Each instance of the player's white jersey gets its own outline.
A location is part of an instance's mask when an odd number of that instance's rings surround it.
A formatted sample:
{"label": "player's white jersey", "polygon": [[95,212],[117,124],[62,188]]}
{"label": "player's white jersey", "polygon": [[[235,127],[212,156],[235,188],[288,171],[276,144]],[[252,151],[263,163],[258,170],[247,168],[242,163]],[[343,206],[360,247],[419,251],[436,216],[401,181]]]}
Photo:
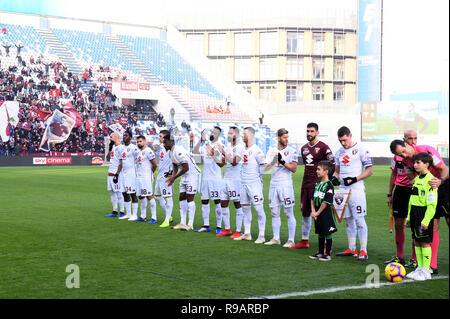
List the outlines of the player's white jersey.
{"label": "player's white jersey", "polygon": [[155,155],[153,151],[148,147],[143,148],[145,149],[139,149],[137,154],[136,163],[136,168],[137,176],[140,177],[144,177],[153,176],[151,160],[155,159]]}
{"label": "player's white jersey", "polygon": [[136,171],[136,162],[138,150],[138,147],[135,145],[130,143],[128,146],[121,144],[119,150],[118,148],[119,155],[122,160],[122,169],[125,173],[126,172]]}
{"label": "player's white jersey", "polygon": [[242,161],[241,178],[242,184],[250,184],[256,182],[261,182],[261,178],[263,167],[265,161],[265,157],[263,153],[259,147],[255,144],[254,144],[248,148],[244,146]]}
{"label": "player's white jersey", "polygon": [[[203,160],[203,173],[202,180],[215,180],[222,179],[222,174],[221,167],[217,165],[217,164],[213,156],[215,153],[215,156],[220,162],[223,156],[218,150],[219,141],[214,143],[207,143],[199,148],[200,154]],[[222,146],[223,149],[223,145]]]}
{"label": "player's white jersey", "polygon": [[234,167],[230,162],[226,161],[225,167],[226,167],[224,175],[224,179],[240,179],[241,177],[240,175],[241,173],[243,154],[245,147],[245,145],[241,143],[236,143],[238,144],[234,145],[229,144],[224,150],[226,156],[231,158],[234,159],[234,157],[239,157],[239,162]]}
{"label": "player's white jersey", "polygon": [[162,144],[161,143],[160,148],[159,154],[158,173],[157,180],[165,180],[172,174],[173,170],[173,165],[172,161],[170,157],[170,150],[168,151],[166,150]]}
{"label": "player's white jersey", "polygon": [[347,177],[355,177],[361,174],[364,168],[372,166],[371,158],[369,152],[360,143],[356,143],[348,149],[342,147],[338,149],[335,155],[335,163],[339,166],[340,174],[341,186],[339,187],[345,188],[364,189],[364,182],[365,181],[361,180],[349,186],[344,186],[343,179]]}
{"label": "player's white jersey", "polygon": [[182,176],[195,176],[201,172],[201,171],[194,161],[191,155],[182,146],[178,145],[174,145],[170,153],[170,157],[173,163],[179,166],[183,163],[188,163],[189,167],[189,170]]}
{"label": "player's white jersey", "polygon": [[[272,171],[270,183],[272,186],[281,185],[292,185],[292,172],[282,165],[277,161],[272,167]],[[298,152],[293,148],[287,145],[284,149],[280,150],[276,147],[271,148],[268,152],[266,158],[265,163],[268,164],[272,162],[274,158],[278,156],[279,152],[286,163],[298,162]]]}
{"label": "player's white jersey", "polygon": [[116,174],[118,167],[120,163],[120,154],[118,151],[120,145],[114,145],[111,151],[110,156],[110,165],[108,171],[108,173]]}

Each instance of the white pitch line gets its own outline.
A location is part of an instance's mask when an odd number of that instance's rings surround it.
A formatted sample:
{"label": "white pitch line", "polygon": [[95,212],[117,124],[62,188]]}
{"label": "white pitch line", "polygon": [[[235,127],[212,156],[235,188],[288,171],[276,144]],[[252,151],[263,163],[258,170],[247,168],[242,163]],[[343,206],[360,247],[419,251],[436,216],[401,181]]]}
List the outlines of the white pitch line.
{"label": "white pitch line", "polygon": [[[258,297],[259,298],[250,298],[253,299],[257,299],[261,298],[270,299],[278,299],[292,297],[304,296],[308,296],[318,294],[332,293],[342,291],[348,290],[363,289],[372,289],[377,287],[373,284],[369,285],[364,284],[359,286],[347,286],[337,287],[325,289],[315,290],[303,292],[295,292],[275,295]],[[414,280],[410,279],[406,279],[401,282],[397,283],[393,283],[389,282],[379,283],[378,287],[388,286],[414,282]],[[450,276],[436,276],[430,280],[448,279]]]}

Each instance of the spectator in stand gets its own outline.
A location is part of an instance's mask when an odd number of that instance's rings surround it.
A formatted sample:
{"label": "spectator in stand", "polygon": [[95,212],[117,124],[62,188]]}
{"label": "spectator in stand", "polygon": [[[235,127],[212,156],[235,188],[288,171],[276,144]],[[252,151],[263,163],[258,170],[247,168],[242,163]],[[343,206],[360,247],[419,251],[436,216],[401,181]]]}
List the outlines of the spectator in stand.
{"label": "spectator in stand", "polygon": [[172,123],[174,122],[175,110],[173,106],[170,110],[170,122]]}
{"label": "spectator in stand", "polygon": [[190,142],[190,151],[191,153],[193,149],[194,135],[192,131],[190,133],[190,138],[189,136]]}
{"label": "spectator in stand", "polygon": [[5,49],[6,57],[9,57],[9,51],[11,46],[8,42],[7,44],[4,44],[3,46]]}
{"label": "spectator in stand", "polygon": [[264,113],[263,115],[262,111],[260,111],[260,115],[259,118],[260,124],[263,124]]}
{"label": "spectator in stand", "polygon": [[87,79],[89,78],[89,72],[88,74],[87,69],[83,74],[83,79],[84,83],[87,83]]}
{"label": "spectator in stand", "polygon": [[2,32],[5,36],[7,32],[7,29],[4,27],[2,27]]}
{"label": "spectator in stand", "polygon": [[24,46],[22,44],[20,40],[19,40],[17,44],[15,45],[17,49],[17,56],[20,56],[21,50]]}
{"label": "spectator in stand", "polygon": [[212,111],[209,105],[208,104],[206,111],[208,113],[212,113]]}

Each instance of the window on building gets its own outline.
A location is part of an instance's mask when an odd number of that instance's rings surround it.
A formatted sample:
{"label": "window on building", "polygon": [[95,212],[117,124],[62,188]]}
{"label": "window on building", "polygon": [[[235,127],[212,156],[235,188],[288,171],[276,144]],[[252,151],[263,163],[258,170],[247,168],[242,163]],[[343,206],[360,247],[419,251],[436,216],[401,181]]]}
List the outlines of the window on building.
{"label": "window on building", "polygon": [[287,52],[290,53],[302,54],[304,52],[303,48],[304,40],[304,34],[301,32],[288,32],[287,35]]}
{"label": "window on building", "polygon": [[262,55],[273,54],[277,54],[278,52],[278,33],[276,32],[261,32],[260,35],[260,54]]}
{"label": "window on building", "polygon": [[312,87],[312,99],[316,101],[320,101],[324,100],[324,86],[321,84],[314,84]]}
{"label": "window on building", "polygon": [[235,33],[234,38],[234,55],[251,55],[252,53],[252,48],[251,33]]}
{"label": "window on building", "polygon": [[302,80],[303,78],[303,58],[298,58],[300,59],[294,58],[288,58],[287,60],[286,71],[287,79],[290,80]]}
{"label": "window on building", "polygon": [[344,60],[339,60],[335,59],[334,62],[334,72],[333,76],[334,80],[339,80],[343,81],[344,79]]}
{"label": "window on building", "polygon": [[226,72],[226,61],[223,57],[222,59],[215,59],[210,61],[214,61],[214,63],[216,67],[217,72],[225,74]]}
{"label": "window on building", "polygon": [[199,54],[204,55],[203,46],[203,34],[187,34],[187,39],[192,46],[194,51]]}
{"label": "window on building", "polygon": [[320,55],[324,54],[325,41],[324,40],[324,33],[313,33],[313,54],[317,54],[316,55],[320,54]]}
{"label": "window on building", "polygon": [[344,99],[344,86],[342,85],[334,85],[333,92],[333,100],[336,101],[343,101]]}
{"label": "window on building", "polygon": [[324,75],[325,63],[323,59],[313,59],[313,79],[317,80],[318,79],[323,79]]}
{"label": "window on building", "polygon": [[209,34],[209,56],[215,56],[226,55],[226,35],[223,33],[219,34]]}
{"label": "window on building", "polygon": [[260,59],[260,80],[276,80],[278,76],[277,71],[277,59],[273,58],[264,58]]}
{"label": "window on building", "polygon": [[344,53],[344,34],[334,34],[334,54],[339,55],[343,55]]}
{"label": "window on building", "polygon": [[248,58],[244,59],[235,59],[234,70],[235,77],[235,81],[250,81],[251,79],[251,60]]}
{"label": "window on building", "polygon": [[302,101],[303,99],[303,88],[302,84],[297,84],[295,85],[289,85],[287,86],[286,95],[286,101],[289,102],[295,102]]}
{"label": "window on building", "polygon": [[274,84],[261,84],[260,87],[260,99],[264,99],[264,100],[272,102],[276,102],[276,85]]}

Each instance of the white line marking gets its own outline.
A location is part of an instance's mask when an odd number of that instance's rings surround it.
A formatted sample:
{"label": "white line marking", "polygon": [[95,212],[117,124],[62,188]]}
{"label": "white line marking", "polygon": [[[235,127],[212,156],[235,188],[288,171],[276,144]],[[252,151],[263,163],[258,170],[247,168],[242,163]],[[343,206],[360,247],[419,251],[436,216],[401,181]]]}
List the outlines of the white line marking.
{"label": "white line marking", "polygon": [[[315,290],[303,292],[295,292],[276,295],[266,296],[259,297],[261,298],[274,299],[278,299],[291,297],[304,296],[308,296],[318,294],[332,293],[342,291],[348,290],[363,289],[371,289],[375,288],[375,285],[372,286],[364,284],[359,286],[347,286],[337,287],[325,289]],[[379,284],[378,287],[395,285],[408,283],[415,282],[411,279],[406,279],[401,282],[397,283],[385,282]],[[430,280],[448,279],[450,276],[436,276]],[[253,299],[260,299],[258,298],[250,298]]]}

